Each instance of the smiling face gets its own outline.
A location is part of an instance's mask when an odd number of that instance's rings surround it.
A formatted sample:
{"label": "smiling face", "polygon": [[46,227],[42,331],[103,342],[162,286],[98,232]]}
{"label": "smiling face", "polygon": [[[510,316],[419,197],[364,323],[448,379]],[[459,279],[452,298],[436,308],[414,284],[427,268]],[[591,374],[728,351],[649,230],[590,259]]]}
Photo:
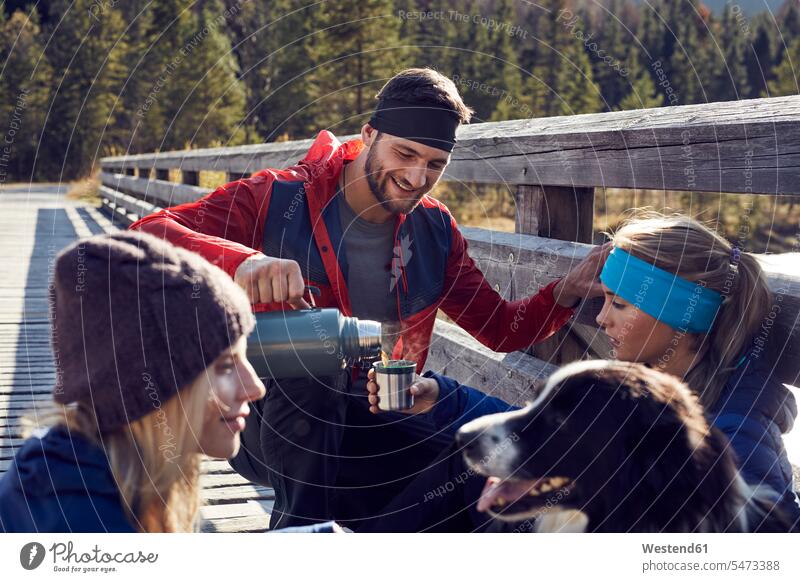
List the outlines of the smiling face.
{"label": "smiling face", "polygon": [[378,132],[367,125],[362,131],[362,139],[369,148],[364,168],[368,184],[373,195],[386,211],[396,214],[408,214],[415,208],[423,196],[432,190],[449,162],[450,156],[448,152],[409,140]]}
{"label": "smiling face", "polygon": [[231,458],[237,454],[240,444],[240,435],[250,411],[248,403],[263,397],[266,389],[246,357],[246,337],[242,336],[238,341],[215,360],[195,382],[208,391],[209,397],[204,416],[202,428],[198,437],[198,452],[217,458]]}
{"label": "smiling face", "polygon": [[634,305],[618,296],[607,287],[602,285],[605,297],[604,306],[595,320],[607,336],[613,348],[613,357],[624,361],[645,363],[654,366],[663,367],[665,359],[684,358],[689,347],[689,336],[677,333],[675,329],[651,316]]}

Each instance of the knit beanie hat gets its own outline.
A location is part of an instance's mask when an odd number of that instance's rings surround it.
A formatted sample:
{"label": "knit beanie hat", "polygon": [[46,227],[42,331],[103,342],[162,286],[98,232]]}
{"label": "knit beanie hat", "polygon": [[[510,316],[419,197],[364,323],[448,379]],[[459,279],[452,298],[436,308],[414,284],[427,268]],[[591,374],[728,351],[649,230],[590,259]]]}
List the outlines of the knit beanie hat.
{"label": "knit beanie hat", "polygon": [[72,244],[58,255],[50,288],[51,336],[57,371],[54,399],[61,404],[82,403],[95,410],[100,432],[114,430],[155,410],[181,389],[189,385],[225,350],[253,329],[255,323],[246,294],[229,276],[197,254],[174,246],[148,234],[123,230],[115,234],[94,236]]}

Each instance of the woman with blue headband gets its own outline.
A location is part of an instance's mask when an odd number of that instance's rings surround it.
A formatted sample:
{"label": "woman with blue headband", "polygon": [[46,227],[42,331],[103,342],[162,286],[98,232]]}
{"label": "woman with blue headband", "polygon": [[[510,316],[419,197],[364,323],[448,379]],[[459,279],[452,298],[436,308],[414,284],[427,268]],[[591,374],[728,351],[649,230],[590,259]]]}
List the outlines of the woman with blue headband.
{"label": "woman with blue headband", "polygon": [[743,477],[751,484],[772,487],[782,499],[781,506],[796,520],[800,515],[792,482],[792,469],[784,448],[781,434],[790,431],[797,413],[794,397],[771,373],[772,365],[763,349],[765,342],[760,333],[774,301],[761,268],[753,256],[743,252],[697,221],[687,217],[652,214],[627,221],[612,237],[613,246],[600,277],[606,300],[596,320],[612,344],[614,357],[621,360],[642,362],[683,379],[698,395],[710,422],[726,434],[736,454]]}
{"label": "woman with blue headband", "polygon": [[[773,375],[759,333],[774,301],[761,268],[753,256],[743,253],[698,221],[682,216],[669,217],[653,213],[627,221],[611,238],[612,247],[600,276],[606,299],[597,321],[611,343],[615,359],[640,362],[683,379],[698,395],[710,422],[727,435],[735,452],[743,478],[752,485],[774,489],[778,503],[793,523],[800,523],[800,511],[792,482],[792,470],[780,435],[790,430],[798,413],[793,395]],[[415,397],[414,412],[430,412],[434,422],[445,430],[455,430],[473,418],[514,409],[511,405],[447,378],[429,372],[410,388]],[[368,385],[373,412],[380,411],[376,385]]]}

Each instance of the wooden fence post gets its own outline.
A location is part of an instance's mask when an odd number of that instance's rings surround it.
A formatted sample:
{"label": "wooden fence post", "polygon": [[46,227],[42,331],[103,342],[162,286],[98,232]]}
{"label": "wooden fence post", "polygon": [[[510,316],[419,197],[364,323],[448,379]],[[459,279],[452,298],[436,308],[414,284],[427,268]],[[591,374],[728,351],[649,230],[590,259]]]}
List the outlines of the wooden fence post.
{"label": "wooden fence post", "polygon": [[[519,185],[515,194],[517,209],[515,227],[517,233],[533,235],[562,240],[591,243],[593,234],[593,220],[594,188],[527,185]],[[538,358],[558,365],[579,359],[584,355],[587,347],[585,342],[575,334],[562,329],[550,338],[531,347],[527,352]]]}
{"label": "wooden fence post", "polygon": [[531,185],[518,185],[515,197],[517,206],[516,225],[516,232],[569,241],[591,243],[593,232],[593,218],[594,188],[541,186]]}
{"label": "wooden fence post", "polygon": [[199,186],[199,171],[182,170],[182,183],[188,185]]}

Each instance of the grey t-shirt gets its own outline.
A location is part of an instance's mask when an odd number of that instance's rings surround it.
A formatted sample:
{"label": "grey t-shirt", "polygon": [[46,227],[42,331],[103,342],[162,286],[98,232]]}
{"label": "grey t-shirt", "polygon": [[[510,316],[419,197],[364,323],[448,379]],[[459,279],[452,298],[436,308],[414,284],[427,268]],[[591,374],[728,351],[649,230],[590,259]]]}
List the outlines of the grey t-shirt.
{"label": "grey t-shirt", "polygon": [[[394,251],[394,238],[395,220],[390,220],[384,223],[371,223],[357,216],[346,200],[341,190],[337,188],[337,197],[342,230],[348,265],[347,282],[353,316],[359,319],[379,321],[382,325],[382,347],[390,356],[399,336],[399,328],[397,312],[396,290],[392,285],[391,263]],[[353,394],[366,398],[366,387],[368,366],[363,366],[359,376],[353,383],[351,389]]]}
{"label": "grey t-shirt", "polygon": [[337,194],[342,230],[348,265],[347,281],[353,316],[358,318],[384,322],[395,321],[397,317],[396,290],[392,287],[391,264],[393,256],[395,222],[391,220],[381,223],[368,222],[355,214],[339,188]]}

